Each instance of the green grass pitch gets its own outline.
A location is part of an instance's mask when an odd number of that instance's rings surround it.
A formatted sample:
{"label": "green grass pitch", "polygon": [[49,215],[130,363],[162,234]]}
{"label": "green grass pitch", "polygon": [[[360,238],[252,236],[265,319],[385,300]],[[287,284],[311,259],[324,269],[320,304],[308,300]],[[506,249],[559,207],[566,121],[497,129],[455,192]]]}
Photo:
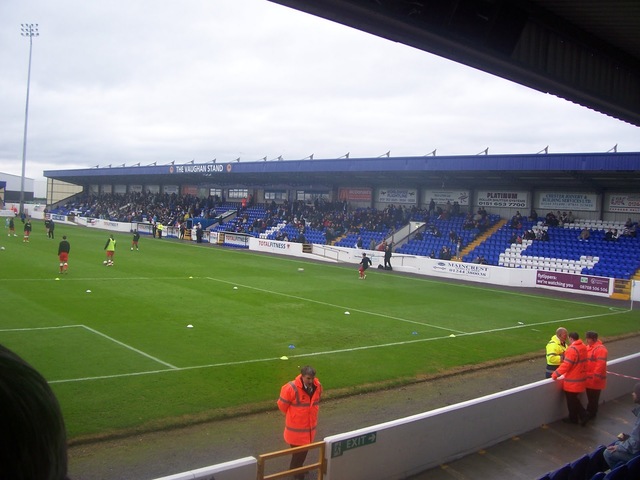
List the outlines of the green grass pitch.
{"label": "green grass pitch", "polygon": [[[274,409],[280,386],[298,374],[299,366],[310,364],[316,368],[327,398],[406,383],[452,368],[540,351],[541,379],[544,371],[543,347],[559,325],[578,331],[597,330],[604,338],[639,330],[640,314],[624,303],[613,309],[596,298],[574,295],[570,299],[494,289],[474,284],[456,284],[370,269],[366,281],[359,281],[356,266],[321,263],[164,239],[141,238],[139,251],[130,251],[131,234],[116,232],[117,248],[114,267],[103,266],[104,246],[110,232],[57,224],[55,241],[47,238],[42,221],[35,221],[30,243],[22,243],[21,223],[17,222],[18,237],[8,237],[5,229],[0,244],[0,296],[3,311],[0,322],[0,341],[34,365],[49,380],[62,406],[71,440],[76,440],[166,427],[266,409]],[[57,246],[64,233],[71,243],[69,274],[58,275]]]}

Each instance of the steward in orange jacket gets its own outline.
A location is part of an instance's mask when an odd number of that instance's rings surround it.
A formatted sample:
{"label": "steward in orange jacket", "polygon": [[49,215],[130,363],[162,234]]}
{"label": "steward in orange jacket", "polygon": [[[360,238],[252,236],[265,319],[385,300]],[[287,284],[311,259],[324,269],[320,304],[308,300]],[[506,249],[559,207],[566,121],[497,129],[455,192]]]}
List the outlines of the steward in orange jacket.
{"label": "steward in orange jacket", "polygon": [[587,366],[586,392],[588,401],[587,411],[591,419],[596,416],[598,409],[600,392],[605,389],[606,385],[608,350],[598,338],[598,334],[593,331],[586,332],[587,354],[588,361]]}
{"label": "steward in orange jacket", "polygon": [[[282,387],[277,404],[281,412],[285,414],[284,440],[292,447],[306,445],[313,442],[316,434],[319,408],[322,392],[322,386],[316,376],[315,368],[308,366],[301,367],[301,373],[293,381],[289,382]],[[299,468],[303,465],[307,455],[307,451],[293,453],[289,469]],[[295,478],[303,478],[303,475]]]}
{"label": "steward in orange jacket", "polygon": [[566,391],[579,393],[584,392],[586,387],[587,367],[587,348],[579,338],[577,333],[571,332],[578,338],[572,339],[571,334],[569,336],[570,345],[565,352],[564,359],[558,368],[553,372],[552,377],[556,381],[560,375],[564,375],[563,389]]}
{"label": "steward in orange jacket", "polygon": [[282,387],[278,401],[278,408],[284,413],[286,418],[285,422],[284,439],[288,444],[297,446],[309,444],[313,442],[316,434],[317,422],[319,407],[322,391],[322,387],[319,381],[315,376],[315,370],[313,375],[309,375],[312,393],[306,388],[302,373],[296,377],[294,381],[289,382]]}
{"label": "steward in orange jacket", "polygon": [[578,396],[580,392],[584,392],[586,387],[587,367],[587,349],[576,332],[571,332],[568,336],[569,345],[565,353],[563,362],[560,365],[552,374],[552,380],[564,380],[562,386],[565,393],[569,413],[569,417],[564,420],[568,423],[580,423],[584,426],[590,419]]}

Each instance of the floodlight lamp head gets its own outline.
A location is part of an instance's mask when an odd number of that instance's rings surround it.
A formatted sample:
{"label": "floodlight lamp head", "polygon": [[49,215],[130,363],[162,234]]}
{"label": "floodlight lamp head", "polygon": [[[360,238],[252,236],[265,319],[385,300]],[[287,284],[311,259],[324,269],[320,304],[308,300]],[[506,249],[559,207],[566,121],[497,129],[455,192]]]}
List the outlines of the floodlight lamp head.
{"label": "floodlight lamp head", "polygon": [[21,24],[21,28],[22,32],[21,35],[28,37],[39,36],[38,28],[38,24]]}

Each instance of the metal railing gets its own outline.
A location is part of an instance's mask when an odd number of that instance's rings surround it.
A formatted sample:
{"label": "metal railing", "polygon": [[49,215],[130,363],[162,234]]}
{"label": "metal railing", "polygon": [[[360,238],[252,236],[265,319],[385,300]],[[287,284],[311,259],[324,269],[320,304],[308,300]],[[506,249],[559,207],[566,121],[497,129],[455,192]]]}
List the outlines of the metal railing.
{"label": "metal railing", "polygon": [[[323,476],[326,472],[325,443],[321,441],[302,446],[292,448],[261,455],[258,457],[257,472],[257,480],[274,480],[313,471],[317,471],[317,479],[322,480]],[[319,457],[317,462],[294,469],[290,469],[267,475],[265,475],[265,468],[267,460],[271,460],[277,458],[291,455],[298,452],[312,450],[318,449]]]}

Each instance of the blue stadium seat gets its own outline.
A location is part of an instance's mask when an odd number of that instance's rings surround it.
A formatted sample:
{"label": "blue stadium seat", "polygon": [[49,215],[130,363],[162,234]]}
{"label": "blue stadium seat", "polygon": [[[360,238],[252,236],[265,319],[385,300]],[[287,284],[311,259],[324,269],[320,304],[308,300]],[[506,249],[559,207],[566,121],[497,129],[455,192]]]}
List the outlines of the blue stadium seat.
{"label": "blue stadium seat", "polygon": [[569,476],[569,480],[584,480],[587,472],[587,468],[589,464],[590,458],[587,453],[570,464],[571,470]]}
{"label": "blue stadium seat", "polygon": [[549,476],[550,480],[568,480],[571,470],[571,466],[572,465],[568,464],[560,468],[552,472],[551,472]]}
{"label": "blue stadium seat", "polygon": [[627,464],[623,464],[613,469],[602,478],[605,480],[625,480],[627,472]]}
{"label": "blue stadium seat", "polygon": [[626,463],[627,469],[626,479],[640,479],[640,454]]}
{"label": "blue stadium seat", "polygon": [[598,473],[608,469],[608,466],[604,460],[603,453],[606,447],[604,445],[600,445],[590,453],[588,454],[589,460],[585,474],[585,478],[590,479]]}

